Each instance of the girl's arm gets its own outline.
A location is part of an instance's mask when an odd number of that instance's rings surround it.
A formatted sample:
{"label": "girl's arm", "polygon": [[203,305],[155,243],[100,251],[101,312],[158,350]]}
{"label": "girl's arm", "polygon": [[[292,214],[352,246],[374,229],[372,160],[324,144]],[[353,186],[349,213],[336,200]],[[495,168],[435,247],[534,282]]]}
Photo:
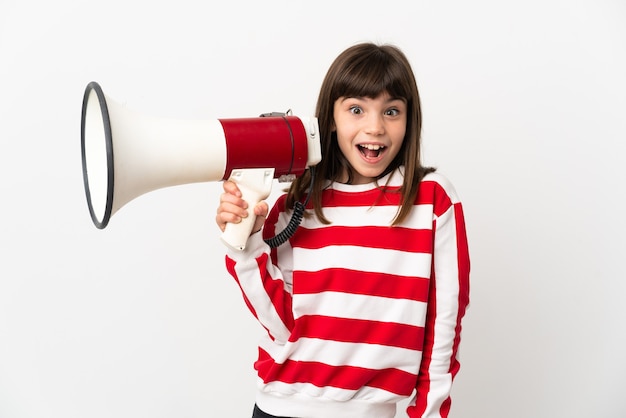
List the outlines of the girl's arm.
{"label": "girl's arm", "polygon": [[239,285],[245,302],[251,312],[265,329],[273,340],[284,344],[288,340],[294,321],[292,310],[292,296],[281,271],[272,264],[269,247],[263,240],[259,231],[251,236],[244,251],[237,254],[234,250],[228,250],[226,257],[226,268]]}
{"label": "girl's arm", "polygon": [[[237,282],[242,292],[245,303],[256,318],[267,331],[271,338],[282,343],[286,342],[290,334],[293,324],[293,320],[290,287],[286,283],[283,273],[272,263],[269,246],[264,242],[260,230],[268,211],[266,202],[263,202],[253,209],[257,219],[253,232],[248,240],[245,250],[239,251],[228,248],[226,256],[226,268]],[[220,229],[224,229],[226,222],[238,222],[240,218],[247,216],[249,208],[246,207],[236,186],[233,182],[225,181],[224,186],[224,194],[221,196],[216,221]]]}
{"label": "girl's arm", "polygon": [[453,380],[460,367],[457,357],[461,334],[461,322],[469,302],[469,276],[470,264],[462,205],[456,198],[451,186],[446,186],[450,194],[440,187],[434,202],[435,218],[433,225],[434,233],[434,248],[422,360],[416,388],[416,395],[407,409],[410,418],[440,418],[448,416],[451,402],[450,395]]}

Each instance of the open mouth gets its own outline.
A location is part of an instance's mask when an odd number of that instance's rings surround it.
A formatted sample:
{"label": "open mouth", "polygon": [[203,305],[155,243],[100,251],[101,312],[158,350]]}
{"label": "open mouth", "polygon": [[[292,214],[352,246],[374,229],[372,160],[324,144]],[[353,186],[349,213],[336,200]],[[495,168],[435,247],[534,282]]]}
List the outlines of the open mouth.
{"label": "open mouth", "polygon": [[367,158],[375,158],[379,157],[386,148],[386,147],[381,145],[375,144],[359,144],[358,148],[362,155]]}

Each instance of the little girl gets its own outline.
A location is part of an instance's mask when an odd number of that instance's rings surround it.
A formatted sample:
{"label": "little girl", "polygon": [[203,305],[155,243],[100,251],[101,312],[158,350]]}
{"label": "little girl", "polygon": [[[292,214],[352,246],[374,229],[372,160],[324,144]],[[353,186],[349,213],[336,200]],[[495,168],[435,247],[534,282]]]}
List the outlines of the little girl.
{"label": "little girl", "polygon": [[[287,193],[278,199],[270,212],[265,201],[249,209],[234,182],[225,181],[216,220],[222,231],[228,221],[237,223],[252,210],[258,219],[244,251],[227,250],[226,267],[242,289],[244,302],[268,333],[260,342],[255,366],[258,376],[258,392],[252,417],[347,418],[393,418],[399,401],[412,396],[406,411],[408,417],[448,417],[452,382],[460,367],[457,357],[461,333],[461,322],[469,302],[469,258],[462,207],[451,182],[420,163],[421,109],[415,78],[406,56],[394,46],[366,43],[347,48],[332,64],[322,84],[316,111],[321,135],[322,161],[292,183]],[[305,217],[293,236],[284,244],[273,249],[264,241],[286,226],[296,202],[307,201]]]}

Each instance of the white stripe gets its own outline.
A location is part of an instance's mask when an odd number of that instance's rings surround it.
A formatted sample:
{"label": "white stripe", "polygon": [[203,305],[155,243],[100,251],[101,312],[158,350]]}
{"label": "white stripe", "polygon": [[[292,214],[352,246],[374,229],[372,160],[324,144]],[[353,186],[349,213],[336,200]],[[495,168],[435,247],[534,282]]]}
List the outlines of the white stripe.
{"label": "white stripe", "polygon": [[325,418],[330,417],[353,418],[373,417],[380,418],[393,418],[396,410],[396,404],[402,397],[381,389],[370,387],[364,387],[357,391],[338,388],[328,386],[320,388],[308,383],[298,383],[288,384],[281,382],[271,382],[266,385],[259,379],[257,384],[261,390],[257,393],[256,401],[261,409],[265,408],[283,416],[293,416],[313,418]]}
{"label": "white stripe", "polygon": [[[308,338],[300,338],[295,344],[296,348],[291,351],[290,360],[299,361],[319,362],[333,366],[351,366],[378,369],[393,368],[417,375],[419,367],[421,352],[404,348],[385,346],[374,344],[343,342],[332,341]],[[291,343],[287,343],[286,348]]]}
{"label": "white stripe", "polygon": [[431,271],[431,255],[424,253],[413,253],[387,249],[350,246],[331,246],[318,249],[293,248],[294,263],[300,271],[317,271],[328,268],[341,268],[366,272],[380,272],[403,276],[429,278]]}
{"label": "white stripe", "polygon": [[[390,226],[398,210],[398,206],[377,206],[373,207],[365,206],[359,206],[355,207],[331,207],[322,209],[324,214],[331,222],[331,226],[362,227],[365,225],[374,226],[386,227]],[[402,225],[404,227],[415,229],[431,229],[433,218],[433,204],[422,204],[416,205]],[[304,219],[301,225],[310,229],[327,227],[328,226],[319,222],[313,215]]]}
{"label": "white stripe", "polygon": [[434,206],[431,204],[421,204],[415,206],[406,219],[403,223],[402,226],[414,229],[432,229],[433,215]]}
{"label": "white stripe", "polygon": [[[397,401],[405,398],[385,390],[373,387],[364,387],[358,390],[350,390],[330,386],[320,387],[315,386],[309,383],[286,383],[278,381],[269,382],[268,384],[264,384],[262,379],[258,378],[256,383],[266,391],[272,393],[289,394],[294,395],[296,399],[302,396],[312,396],[316,398],[320,398],[325,401],[331,400],[344,402],[354,399],[360,401],[369,400],[373,403],[377,403],[393,401]],[[349,405],[343,406],[349,408]]]}
{"label": "white stripe", "polygon": [[427,407],[424,417],[439,417],[438,411],[442,401],[449,396],[452,384],[452,379],[449,372],[455,335],[455,328],[457,324],[459,287],[458,254],[455,213],[453,205],[449,210],[438,219],[435,247],[437,250],[435,256],[436,298],[436,311],[434,339],[431,362],[429,366],[429,374],[431,378],[430,389],[427,396]]}
{"label": "white stripe", "polygon": [[448,373],[453,345],[456,334],[455,328],[457,324],[459,287],[458,254],[456,231],[456,222],[453,206],[437,221],[445,223],[445,227],[438,226],[435,245],[437,249],[435,256],[436,300],[435,338],[433,349],[433,359],[431,363],[432,373]]}
{"label": "white stripe", "polygon": [[427,304],[423,302],[405,299],[397,299],[366,295],[350,294],[338,292],[323,292],[316,294],[297,294],[293,300],[293,308],[296,319],[305,315],[318,315],[341,318],[348,318],[406,324],[416,326],[424,326]]}

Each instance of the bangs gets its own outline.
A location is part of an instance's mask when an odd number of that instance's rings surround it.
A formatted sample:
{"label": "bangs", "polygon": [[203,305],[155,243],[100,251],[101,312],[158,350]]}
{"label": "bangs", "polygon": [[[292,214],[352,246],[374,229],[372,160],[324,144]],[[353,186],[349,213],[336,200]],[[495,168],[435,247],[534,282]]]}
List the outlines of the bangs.
{"label": "bangs", "polygon": [[362,97],[375,98],[385,92],[395,99],[403,99],[409,102],[412,95],[410,84],[406,82],[410,77],[402,66],[381,51],[377,51],[365,56],[360,57],[345,67],[337,79],[331,100],[336,100],[341,97]]}

